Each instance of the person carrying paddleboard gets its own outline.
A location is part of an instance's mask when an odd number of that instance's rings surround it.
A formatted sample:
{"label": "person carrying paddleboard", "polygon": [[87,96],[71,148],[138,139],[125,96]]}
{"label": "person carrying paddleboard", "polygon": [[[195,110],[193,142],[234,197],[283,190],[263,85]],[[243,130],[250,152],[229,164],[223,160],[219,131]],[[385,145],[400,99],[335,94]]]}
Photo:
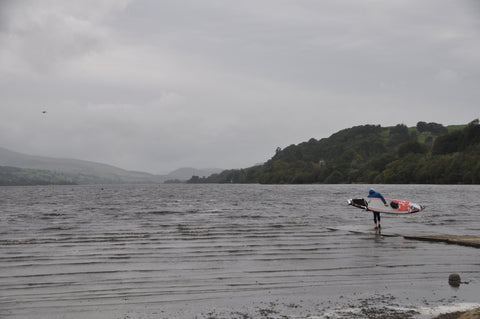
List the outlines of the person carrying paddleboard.
{"label": "person carrying paddleboard", "polygon": [[[385,199],[381,193],[377,192],[373,189],[370,189],[369,193],[368,198],[380,198],[385,205],[387,208],[388,206],[388,205]],[[380,213],[378,212],[373,211],[374,220],[375,224],[375,229],[379,229],[381,228],[380,221]],[[377,225],[377,221],[378,219],[378,223]]]}

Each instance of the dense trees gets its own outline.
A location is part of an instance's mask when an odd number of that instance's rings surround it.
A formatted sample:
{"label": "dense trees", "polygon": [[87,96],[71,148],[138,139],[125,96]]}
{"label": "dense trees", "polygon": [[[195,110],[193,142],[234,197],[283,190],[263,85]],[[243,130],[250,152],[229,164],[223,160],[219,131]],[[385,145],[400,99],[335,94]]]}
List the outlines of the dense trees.
{"label": "dense trees", "polygon": [[480,142],[480,126],[477,121],[472,121],[465,129],[457,131],[438,137],[433,145],[432,153],[436,155],[442,154],[446,154],[465,151],[472,147],[477,146]]}
{"label": "dense trees", "polygon": [[480,126],[477,119],[467,125],[457,126],[448,133],[448,128],[436,123],[419,122],[415,128],[409,128],[402,124],[387,128],[376,125],[364,125],[342,130],[327,138],[319,140],[311,139],[307,142],[289,146],[284,149],[277,148],[274,156],[263,165],[245,169],[225,171],[207,178],[192,180],[192,182],[289,184],[320,183],[429,183],[437,184],[470,183],[480,183]]}
{"label": "dense trees", "polygon": [[421,121],[417,123],[416,127],[419,133],[427,133],[435,135],[442,135],[448,133],[448,129],[446,128],[441,124],[430,122],[432,123],[428,123]]}

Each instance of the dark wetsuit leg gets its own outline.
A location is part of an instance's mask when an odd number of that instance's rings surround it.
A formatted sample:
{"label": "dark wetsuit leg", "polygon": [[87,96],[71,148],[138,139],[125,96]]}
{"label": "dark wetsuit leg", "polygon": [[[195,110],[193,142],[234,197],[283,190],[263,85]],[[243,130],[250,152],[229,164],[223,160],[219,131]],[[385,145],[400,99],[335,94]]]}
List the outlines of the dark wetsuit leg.
{"label": "dark wetsuit leg", "polygon": [[380,213],[378,212],[373,212],[375,225],[377,223],[377,219],[379,223],[380,221]]}

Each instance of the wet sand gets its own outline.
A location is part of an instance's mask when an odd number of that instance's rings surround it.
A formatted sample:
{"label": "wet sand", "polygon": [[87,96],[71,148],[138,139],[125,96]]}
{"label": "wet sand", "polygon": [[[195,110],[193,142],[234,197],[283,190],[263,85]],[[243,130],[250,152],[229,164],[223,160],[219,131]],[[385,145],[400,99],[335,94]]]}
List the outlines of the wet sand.
{"label": "wet sand", "polygon": [[413,236],[402,236],[406,239],[418,240],[436,242],[444,242],[449,244],[453,244],[478,248],[480,248],[480,237],[472,236],[468,236],[446,235],[441,235],[419,236]]}
{"label": "wet sand", "polygon": [[[480,237],[472,236],[441,235],[431,235],[429,236],[402,236],[406,239],[426,241],[435,242],[444,242],[444,243],[480,248]],[[469,311],[463,311],[443,314],[436,317],[433,319],[480,319],[480,308]]]}
{"label": "wet sand", "polygon": [[[426,314],[416,309],[412,309],[401,307],[398,303],[397,298],[391,295],[378,295],[365,298],[361,298],[357,300],[347,297],[343,300],[343,304],[337,304],[334,309],[326,307],[320,310],[314,314],[300,305],[293,303],[273,302],[260,304],[254,311],[241,311],[215,310],[205,313],[197,314],[194,318],[201,319],[238,319],[268,318],[297,319],[301,318],[308,319],[337,319],[341,318],[358,319],[416,319],[421,318],[444,319],[480,319],[480,308],[464,311],[457,311],[446,313],[442,313],[438,315]],[[294,315],[287,314],[293,310]]]}
{"label": "wet sand", "polygon": [[[406,239],[435,242],[444,242],[444,243],[471,247],[480,248],[480,237],[474,236],[441,235],[417,236],[408,236],[402,236]],[[479,308],[468,311],[456,311],[456,312],[441,314],[433,319],[480,319],[480,308]],[[378,315],[382,318],[389,319],[397,318],[397,314],[390,315],[382,312],[384,311],[377,311],[373,317],[369,316],[367,317],[372,318],[377,318]],[[408,318],[414,313],[410,312],[405,312],[399,314],[401,318]]]}

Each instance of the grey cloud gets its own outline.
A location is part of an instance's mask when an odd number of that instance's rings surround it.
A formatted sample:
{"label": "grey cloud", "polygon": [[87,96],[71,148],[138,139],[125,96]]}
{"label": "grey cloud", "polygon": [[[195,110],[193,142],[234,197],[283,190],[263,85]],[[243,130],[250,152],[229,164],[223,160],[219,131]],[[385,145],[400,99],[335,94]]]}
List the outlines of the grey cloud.
{"label": "grey cloud", "polygon": [[[412,125],[421,120],[445,123],[465,123],[478,117],[480,54],[478,15],[471,1],[428,0],[424,1],[280,1],[276,0],[246,1],[147,0],[137,1],[51,1],[47,3],[35,1],[6,1],[0,3],[0,73],[8,75],[0,78],[1,105],[0,146],[31,153],[102,161],[130,169],[165,172],[181,166],[244,167],[268,159],[276,148],[314,138],[322,138],[346,127],[367,123],[389,125],[401,123]],[[37,118],[42,107],[49,108],[48,118]]]}
{"label": "grey cloud", "polygon": [[113,9],[114,5],[104,1],[90,1],[78,2],[46,1],[42,2],[28,0],[24,1],[7,1],[2,7],[2,22],[0,26],[5,31],[2,35],[3,50],[9,50],[11,58],[18,59],[18,64],[25,63],[35,72],[50,72],[52,67],[62,67],[57,65],[65,60],[73,59],[98,48],[107,40],[109,33],[107,28],[102,23],[103,15],[108,14],[109,10]]}

